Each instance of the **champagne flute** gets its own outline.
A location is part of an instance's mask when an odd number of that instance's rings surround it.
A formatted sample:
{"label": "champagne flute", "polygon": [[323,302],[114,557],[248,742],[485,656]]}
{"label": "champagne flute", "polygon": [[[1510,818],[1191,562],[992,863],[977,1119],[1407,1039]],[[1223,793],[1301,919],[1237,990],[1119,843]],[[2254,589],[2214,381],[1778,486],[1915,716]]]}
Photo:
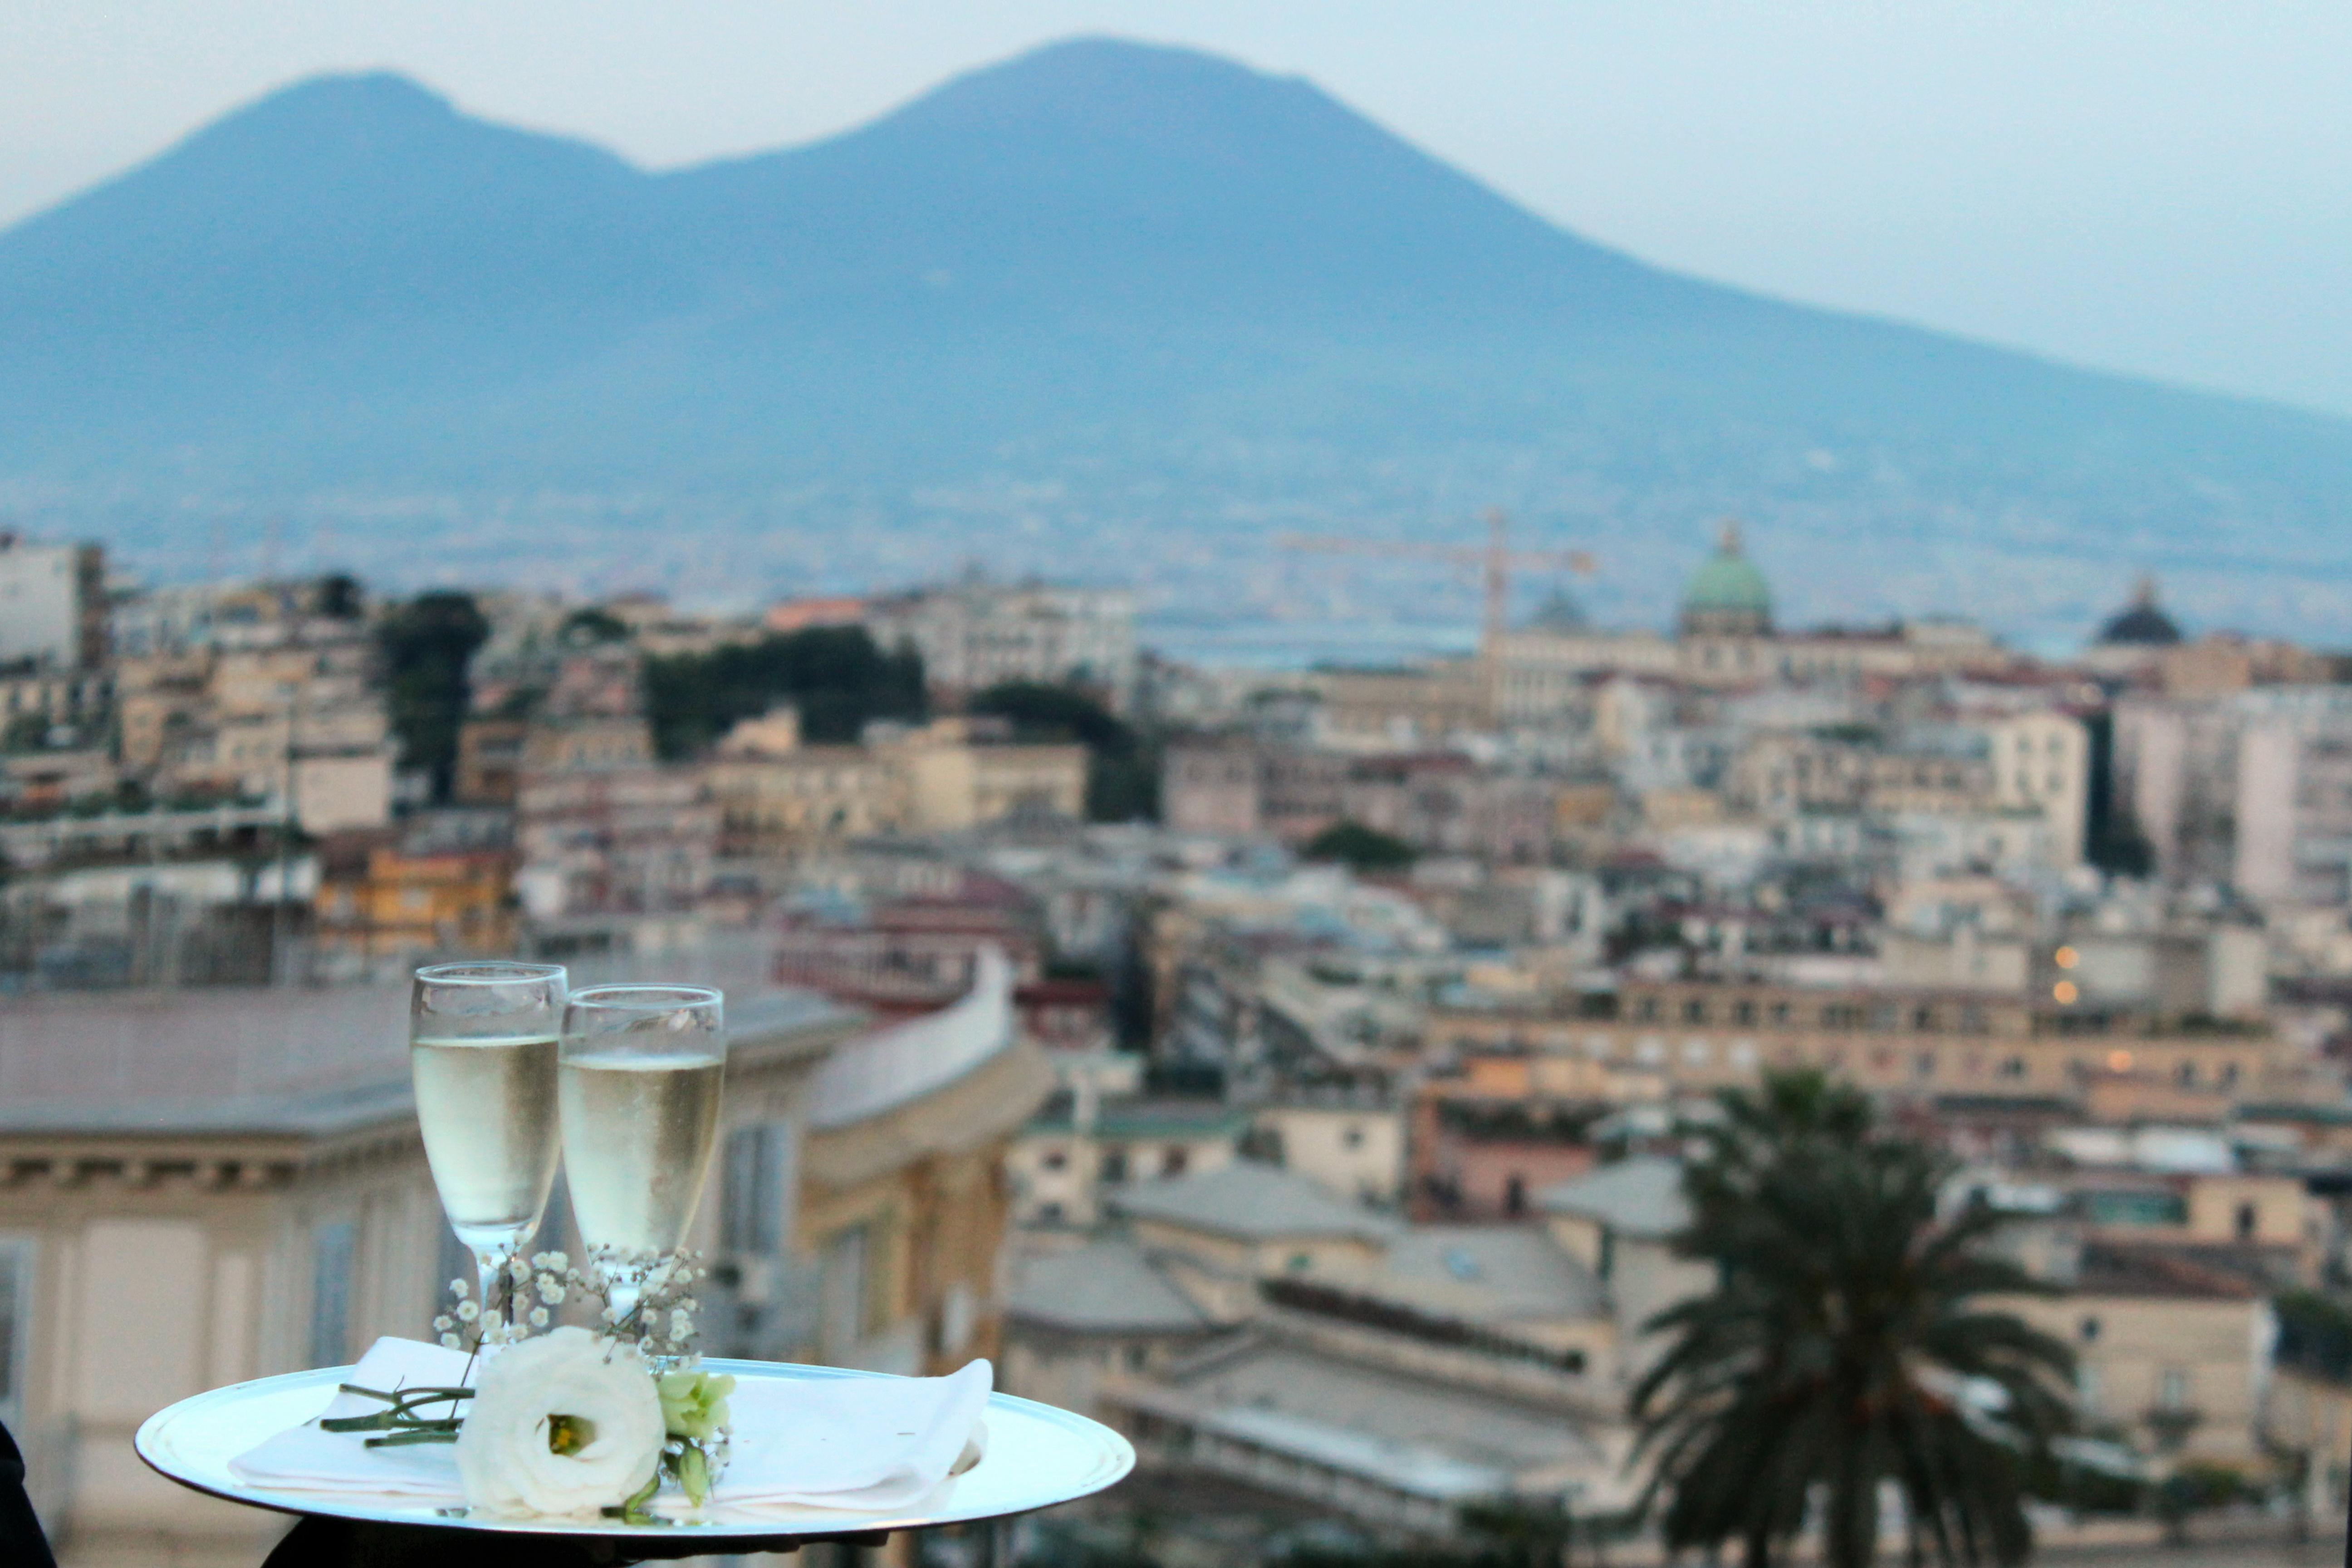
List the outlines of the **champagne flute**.
{"label": "champagne flute", "polygon": [[567,971],[558,964],[473,961],[417,969],[411,996],[411,1064],[417,1113],[429,1166],[452,1230],[476,1258],[482,1310],[488,1310],[502,1257],[522,1245],[540,1226],[553,1178],[557,1152],[557,1037],[567,989]]}
{"label": "champagne flute", "polygon": [[558,1076],[564,1163],[573,1213],[582,1239],[593,1251],[601,1247],[607,1306],[617,1322],[635,1310],[641,1296],[645,1266],[681,1247],[706,1184],[714,1149],[727,1047],[721,992],[698,987],[636,984],[591,986],[572,995],[564,1011]]}

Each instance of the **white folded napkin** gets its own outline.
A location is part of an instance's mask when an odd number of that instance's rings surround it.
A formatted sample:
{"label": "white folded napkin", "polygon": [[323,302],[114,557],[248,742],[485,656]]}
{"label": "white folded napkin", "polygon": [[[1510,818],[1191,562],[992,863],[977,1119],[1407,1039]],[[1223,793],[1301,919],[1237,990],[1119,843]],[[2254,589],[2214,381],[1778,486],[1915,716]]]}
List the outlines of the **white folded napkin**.
{"label": "white folded napkin", "polygon": [[[716,1491],[716,1502],[750,1510],[813,1506],[867,1512],[901,1511],[930,1495],[985,1437],[980,1421],[993,1383],[991,1363],[978,1359],[953,1374],[936,1378],[742,1378],[730,1399],[731,1458]],[[451,1444],[366,1448],[366,1434],[321,1431],[315,1419],[276,1435],[230,1462],[231,1472],[246,1484],[286,1491],[371,1494],[445,1505],[464,1501]],[[386,1337],[375,1342],[344,1382],[376,1390],[462,1384],[467,1355],[424,1342]],[[370,1414],[384,1408],[380,1401],[339,1393],[320,1417]]]}
{"label": "white folded napkin", "polygon": [[[371,1433],[337,1433],[321,1430],[316,1418],[271,1437],[229,1462],[232,1474],[248,1485],[283,1490],[375,1494],[443,1503],[461,1503],[464,1498],[450,1444],[421,1444],[369,1449],[363,1441]],[[468,1383],[467,1353],[415,1341],[387,1337],[376,1341],[344,1382],[386,1392],[422,1386],[458,1386]],[[386,1408],[381,1401],[340,1392],[319,1418],[373,1414]]]}
{"label": "white folded napkin", "polygon": [[730,1399],[732,1458],[716,1490],[717,1501],[748,1510],[809,1505],[874,1512],[904,1510],[938,1489],[970,1446],[982,1440],[981,1420],[993,1382],[991,1363],[977,1359],[952,1374],[933,1378],[864,1378],[741,1379]]}

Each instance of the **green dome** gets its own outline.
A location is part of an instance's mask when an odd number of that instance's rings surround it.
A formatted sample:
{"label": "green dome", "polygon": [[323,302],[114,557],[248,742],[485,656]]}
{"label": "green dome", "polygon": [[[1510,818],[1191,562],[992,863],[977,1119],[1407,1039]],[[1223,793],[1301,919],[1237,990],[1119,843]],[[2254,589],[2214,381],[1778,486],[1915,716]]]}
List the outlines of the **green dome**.
{"label": "green dome", "polygon": [[1685,610],[1732,611],[1769,615],[1771,609],[1769,589],[1760,572],[1749,562],[1739,556],[1719,555],[1707,562],[1693,578],[1684,602]]}
{"label": "green dome", "polygon": [[1742,554],[1737,524],[1726,524],[1717,553],[1704,563],[1692,578],[1681,605],[1685,625],[1694,630],[1759,631],[1769,628],[1772,599],[1764,575]]}

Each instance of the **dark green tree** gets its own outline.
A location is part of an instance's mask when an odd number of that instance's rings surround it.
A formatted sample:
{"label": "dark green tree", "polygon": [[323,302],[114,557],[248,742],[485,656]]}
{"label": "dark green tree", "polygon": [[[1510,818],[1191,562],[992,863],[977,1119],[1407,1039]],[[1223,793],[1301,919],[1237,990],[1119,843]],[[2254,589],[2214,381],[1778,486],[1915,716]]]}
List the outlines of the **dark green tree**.
{"label": "dark green tree", "polygon": [[352,574],[339,572],[321,576],[315,584],[314,598],[316,613],[321,616],[341,620],[355,620],[361,618],[365,609],[364,588]]}
{"label": "dark green tree", "polygon": [[868,721],[877,719],[919,720],[927,710],[921,658],[911,647],[886,655],[861,627],[814,627],[703,653],[648,658],[645,664],[644,690],[656,751],[666,760],[686,760],[718,740],[736,722],[788,701],[799,707],[803,738],[816,742],[854,742]]}
{"label": "dark green tree", "polygon": [[631,634],[627,624],[601,606],[588,605],[572,611],[559,627],[559,640],[568,647],[581,647],[627,640]]}
{"label": "dark green tree", "polygon": [[1156,740],[1120,720],[1087,690],[1076,687],[1020,681],[1002,683],[976,693],[966,705],[969,712],[1003,718],[1011,722],[1017,741],[1040,743],[1079,743],[1088,750],[1087,808],[1090,821],[1155,820],[1158,816],[1160,749]]}
{"label": "dark green tree", "polygon": [[488,636],[488,626],[470,595],[457,592],[431,592],[393,607],[379,623],[377,640],[383,664],[392,728],[400,741],[403,765],[430,772],[435,800],[446,800],[455,771],[459,730],[467,709],[467,668],[473,653]]}
{"label": "dark green tree", "polygon": [[1305,846],[1304,854],[1310,859],[1343,862],[1357,871],[1371,873],[1400,870],[1412,865],[1417,857],[1413,847],[1406,841],[1349,819],[1344,819],[1319,832]]}
{"label": "dark green tree", "polygon": [[2003,1217],[1981,1206],[1939,1220],[1937,1199],[1953,1167],[1936,1151],[1882,1128],[1865,1094],[1814,1073],[1770,1075],[1758,1091],[1727,1090],[1684,1181],[1692,1215],[1679,1248],[1717,1270],[1716,1288],[1662,1312],[1647,1326],[1670,1337],[1666,1352],[1634,1390],[1643,1448],[1657,1463],[1651,1493],[1669,1550],[1740,1544],[1748,1568],[1765,1568],[1811,1521],[1831,1568],[1866,1568],[1877,1547],[1880,1484],[1892,1481],[1905,1499],[1911,1561],[1931,1552],[1941,1563],[2019,1563],[2032,1545],[2023,1507],[2029,1473],[2070,1421],[2071,1350],[1984,1300],[1989,1295],[2036,1293],[2039,1286],[1985,1245]]}

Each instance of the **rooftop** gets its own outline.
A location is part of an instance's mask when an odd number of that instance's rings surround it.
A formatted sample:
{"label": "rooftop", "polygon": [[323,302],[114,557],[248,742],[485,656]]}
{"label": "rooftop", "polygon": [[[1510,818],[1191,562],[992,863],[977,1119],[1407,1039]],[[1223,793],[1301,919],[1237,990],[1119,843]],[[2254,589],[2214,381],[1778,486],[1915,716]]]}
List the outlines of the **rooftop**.
{"label": "rooftop", "polygon": [[1274,1165],[1244,1160],[1213,1172],[1145,1183],[1114,1194],[1109,1201],[1113,1209],[1132,1218],[1148,1219],[1251,1241],[1305,1237],[1349,1237],[1380,1242],[1391,1241],[1398,1228],[1394,1221],[1338,1199],[1307,1179]]}
{"label": "rooftop", "polygon": [[1012,1317],[1044,1325],[1087,1332],[1182,1332],[1210,1328],[1211,1321],[1154,1268],[1142,1249],[1129,1237],[1109,1236],[1072,1250],[1032,1257],[1016,1267],[1005,1307]]}
{"label": "rooftop", "polygon": [[1664,1157],[1638,1156],[1610,1164],[1585,1175],[1538,1192],[1534,1201],[1542,1212],[1575,1215],[1596,1220],[1621,1235],[1663,1239],[1682,1230],[1689,1222],[1689,1212],[1682,1195],[1680,1163]]}
{"label": "rooftop", "polygon": [[[1095,1137],[1115,1139],[1238,1137],[1251,1124],[1250,1113],[1216,1100],[1171,1099],[1103,1100],[1097,1108],[1091,1131]],[[1030,1131],[1041,1132],[1069,1132],[1076,1127],[1074,1098],[1066,1092],[1055,1095],[1030,1123]]]}
{"label": "rooftop", "polygon": [[2202,1260],[2185,1248],[2158,1246],[2132,1246],[2095,1243],[2085,1246],[2073,1290],[2081,1295],[2214,1300],[2251,1300],[2265,1293],[2245,1274]]}

